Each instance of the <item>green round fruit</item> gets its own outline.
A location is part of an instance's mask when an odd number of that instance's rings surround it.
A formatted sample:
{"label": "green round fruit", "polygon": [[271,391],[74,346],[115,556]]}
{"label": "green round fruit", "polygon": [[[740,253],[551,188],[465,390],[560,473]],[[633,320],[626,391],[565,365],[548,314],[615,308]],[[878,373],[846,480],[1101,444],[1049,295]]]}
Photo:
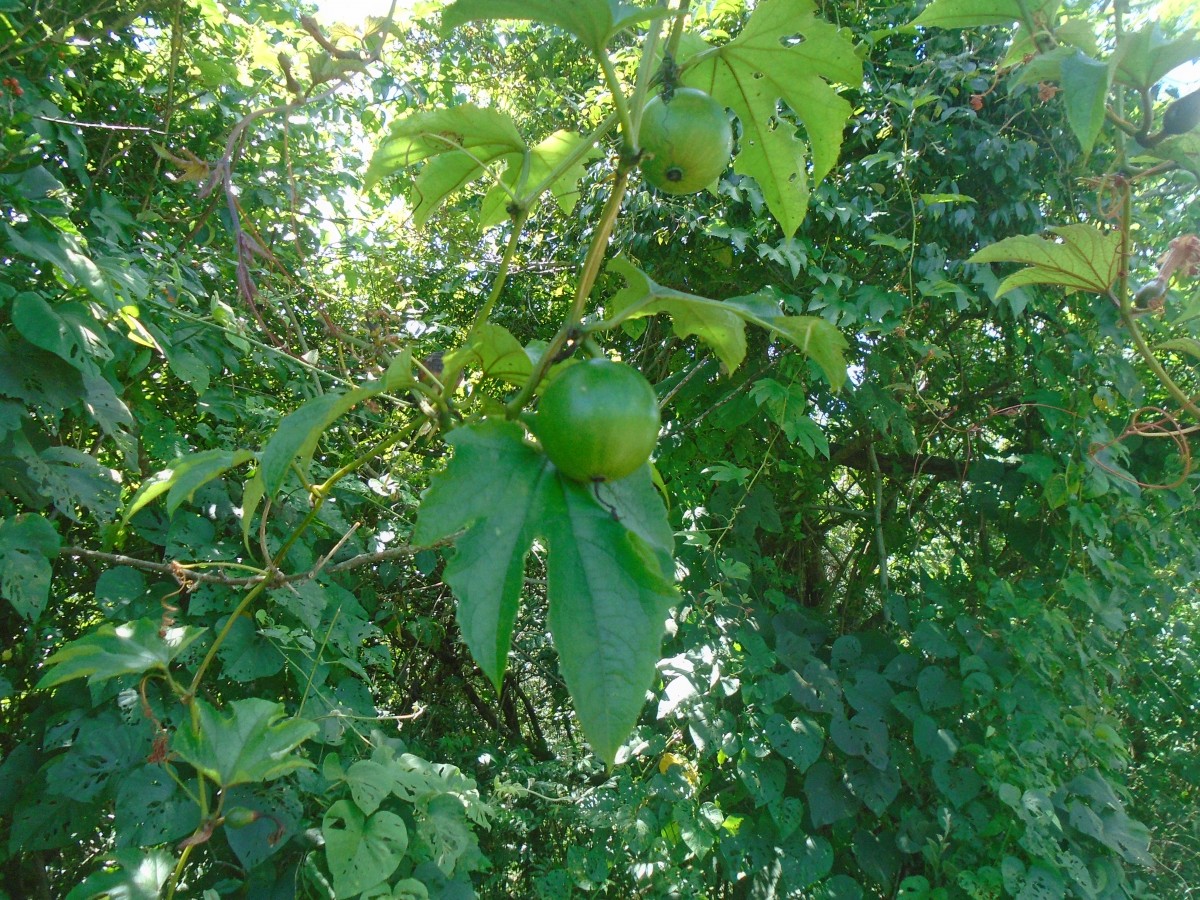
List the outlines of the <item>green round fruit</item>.
{"label": "green round fruit", "polygon": [[261,813],[244,807],[234,807],[226,812],[223,818],[223,824],[231,828],[238,829],[246,827],[261,818]]}
{"label": "green round fruit", "polygon": [[676,88],[669,103],[665,102],[660,94],[654,97],[644,107],[639,139],[644,157],[641,165],[646,181],[661,191],[672,194],[686,194],[698,192],[716,180],[729,164],[733,143],[732,129],[723,107],[709,95],[694,88]]}
{"label": "green round fruit", "polygon": [[638,371],[624,364],[604,359],[591,359],[566,368],[546,389],[540,400],[534,430],[548,457],[565,476],[580,482],[617,480],[630,475],[648,460],[656,444],[661,421],[657,398],[651,385]]}

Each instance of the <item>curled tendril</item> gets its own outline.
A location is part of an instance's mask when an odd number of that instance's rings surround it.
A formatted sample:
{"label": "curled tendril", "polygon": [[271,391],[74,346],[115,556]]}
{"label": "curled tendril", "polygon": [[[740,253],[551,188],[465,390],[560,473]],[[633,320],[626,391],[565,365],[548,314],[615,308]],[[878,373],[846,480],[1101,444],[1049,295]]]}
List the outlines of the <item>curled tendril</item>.
{"label": "curled tendril", "polygon": [[[1173,490],[1185,483],[1193,471],[1193,458],[1187,438],[1188,430],[1181,425],[1175,415],[1160,407],[1144,407],[1134,412],[1129,424],[1120,435],[1105,443],[1092,445],[1089,449],[1089,458],[1100,468],[1112,476],[1146,490]],[[1119,445],[1131,436],[1164,437],[1172,441],[1177,449],[1182,465],[1180,474],[1173,481],[1162,483],[1144,482],[1118,470],[1102,461],[1098,455],[1111,447]],[[1154,419],[1145,419],[1150,414],[1156,415]]]}

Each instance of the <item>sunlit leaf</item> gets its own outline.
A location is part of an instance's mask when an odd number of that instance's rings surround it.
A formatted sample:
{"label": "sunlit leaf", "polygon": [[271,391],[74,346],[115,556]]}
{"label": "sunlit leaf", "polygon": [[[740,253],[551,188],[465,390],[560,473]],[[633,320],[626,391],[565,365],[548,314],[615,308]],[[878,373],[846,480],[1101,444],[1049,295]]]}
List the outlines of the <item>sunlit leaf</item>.
{"label": "sunlit leaf", "polygon": [[1024,20],[1026,11],[1044,22],[1058,9],[1061,0],[1044,0],[1039,4],[1025,4],[1018,0],[933,0],[910,24],[914,26],[951,28],[967,28],[989,25],[1011,25]]}
{"label": "sunlit leaf", "polygon": [[673,330],[680,338],[694,335],[709,345],[729,371],[736,369],[746,356],[745,324],[751,323],[774,333],[790,342],[817,363],[834,389],[840,389],[846,378],[844,355],[847,344],[840,332],[824,319],[812,316],[788,316],[779,311],[780,296],[771,291],[719,301],[660,286],[622,257],[616,257],[609,265],[609,269],[622,276],[627,286],[613,296],[608,314],[625,320],[639,318],[663,312],[671,316]]}
{"label": "sunlit leaf", "polygon": [[573,0],[566,2],[559,0],[456,0],[442,12],[442,24],[445,29],[452,29],[474,20],[522,19],[536,21],[557,26],[575,35],[592,51],[601,52],[615,33],[637,22],[665,15],[665,10],[644,7],[615,0]]}
{"label": "sunlit leaf", "polygon": [[368,187],[390,174],[431,158],[443,158],[430,173],[417,181],[417,203],[422,209],[422,220],[434,211],[450,194],[482,173],[482,168],[510,154],[525,152],[526,145],[511,118],[498,110],[482,108],[471,104],[464,104],[453,108],[415,112],[398,121],[377,149],[367,170],[366,183]]}
{"label": "sunlit leaf", "polygon": [[1085,156],[1090,153],[1105,119],[1111,74],[1109,65],[1077,52],[1062,62],[1061,77],[1067,120],[1080,144]]}
{"label": "sunlit leaf", "polygon": [[570,212],[579,197],[579,183],[586,171],[586,163],[601,156],[601,150],[594,145],[584,150],[585,137],[571,132],[557,131],[524,154],[507,159],[507,167],[501,178],[501,184],[493,185],[484,198],[479,215],[481,230],[506,222],[509,215],[507,208],[512,199],[511,192],[529,201],[537,201],[535,197],[525,197],[526,192],[543,182],[559,166],[576,153],[576,162],[547,187],[563,213]]}
{"label": "sunlit leaf", "polygon": [[79,285],[88,291],[94,298],[111,307],[114,301],[113,291],[103,274],[88,254],[86,246],[80,237],[61,231],[52,232],[42,227],[29,227],[21,231],[5,223],[4,228],[9,242],[18,253],[30,259],[50,263],[68,285]]}
{"label": "sunlit leaf", "polygon": [[[809,0],[765,0],[758,4],[742,32],[730,42],[703,54],[702,61],[684,71],[682,83],[705,91],[737,114],[744,129],[734,164],[735,171],[755,177],[769,209],[788,237],[796,233],[806,214],[810,189],[827,175],[839,156],[844,128],[852,109],[831,84],[859,85],[863,68],[852,41],[833,25],[816,18],[816,6]],[[796,136],[795,129],[777,115],[777,104],[781,99],[804,127],[808,146]],[[810,151],[812,162],[811,182],[806,164]]]}
{"label": "sunlit leaf", "polygon": [[1015,262],[1028,266],[1002,279],[994,296],[999,297],[1016,288],[1032,284],[1060,285],[1070,289],[1105,293],[1116,279],[1119,266],[1120,234],[1114,231],[1107,234],[1090,225],[1076,224],[1049,229],[1048,236],[1027,235],[1008,238],[986,247],[974,254],[967,262],[976,263]]}
{"label": "sunlit leaf", "polygon": [[196,717],[176,732],[172,741],[172,750],[179,758],[195,767],[222,788],[247,783],[269,781],[300,768],[311,768],[313,764],[293,751],[318,732],[317,724],[298,717],[287,717],[283,705],[258,698],[251,698],[230,702],[224,714],[199,698],[195,698]]}
{"label": "sunlit leaf", "polygon": [[1175,35],[1170,34],[1164,30],[1160,21],[1150,21],[1138,30],[1125,33],[1121,36],[1113,53],[1115,64],[1115,79],[1137,89],[1149,90],[1178,66],[1200,57],[1200,38],[1197,31],[1191,30]]}
{"label": "sunlit leaf", "polygon": [[41,690],[75,679],[87,677],[92,683],[128,674],[142,674],[154,671],[165,673],[170,663],[208,629],[189,626],[163,629],[158,622],[146,618],[120,625],[105,624],[75,641],[69,642],[46,660],[47,672],[36,685]]}
{"label": "sunlit leaf", "polygon": [[411,381],[411,374],[404,367],[393,364],[387,371],[384,378],[341,393],[331,393],[309,400],[283,419],[269,439],[261,454],[258,476],[262,478],[266,494],[273,495],[282,484],[292,463],[296,462],[302,468],[307,467],[322,435],[335,421],[360,402]]}
{"label": "sunlit leaf", "polygon": [[175,465],[159,472],[146,481],[130,501],[122,518],[122,526],[126,525],[133,516],[164,493],[168,493],[167,506],[168,515],[172,515],[183,502],[190,501],[197,489],[228,471],[252,459],[255,455],[248,450],[235,451],[209,450],[198,453],[182,459]]}
{"label": "sunlit leaf", "polygon": [[172,854],[162,849],[143,850],[136,848],[127,848],[115,852],[105,859],[100,870],[89,875],[66,895],[65,900],[91,900],[102,897],[124,900],[158,900],[163,888],[175,867],[176,861]]}
{"label": "sunlit leaf", "polygon": [[527,352],[511,333],[501,326],[486,322],[474,331],[470,343],[447,355],[443,361],[445,373],[456,373],[468,366],[481,370],[484,377],[499,379],[518,386],[523,386],[531,374],[532,364]]}

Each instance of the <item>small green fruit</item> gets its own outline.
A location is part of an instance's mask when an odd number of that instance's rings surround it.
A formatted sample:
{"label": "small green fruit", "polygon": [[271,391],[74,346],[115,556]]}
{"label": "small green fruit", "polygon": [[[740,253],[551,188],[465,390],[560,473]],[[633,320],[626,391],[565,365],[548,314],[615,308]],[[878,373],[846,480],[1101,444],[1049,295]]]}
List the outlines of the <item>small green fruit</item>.
{"label": "small green fruit", "polygon": [[243,807],[234,807],[226,812],[223,818],[223,824],[231,828],[238,829],[246,827],[261,818],[260,812]]}
{"label": "small green fruit", "polygon": [[1167,107],[1162,124],[1162,135],[1168,136],[1185,134],[1200,125],[1200,90],[1196,90],[1174,101]]}
{"label": "small green fruit", "polygon": [[541,397],[533,430],[550,460],[567,477],[582,482],[617,480],[630,475],[648,460],[656,444],[661,421],[657,398],[651,385],[638,371],[624,364],[602,359],[591,359],[566,368],[550,385]]}
{"label": "small green fruit", "polygon": [[644,108],[639,139],[644,156],[641,166],[647,182],[663,192],[680,195],[698,192],[712,183],[728,167],[733,145],[732,130],[724,108],[708,94],[693,88],[677,88],[668,103],[659,95],[651,99]]}

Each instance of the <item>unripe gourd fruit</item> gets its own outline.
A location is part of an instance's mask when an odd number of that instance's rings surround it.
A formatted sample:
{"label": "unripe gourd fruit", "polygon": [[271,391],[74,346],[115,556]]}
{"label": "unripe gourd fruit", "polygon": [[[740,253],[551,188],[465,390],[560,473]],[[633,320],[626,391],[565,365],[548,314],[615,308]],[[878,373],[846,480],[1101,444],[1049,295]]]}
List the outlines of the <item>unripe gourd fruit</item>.
{"label": "unripe gourd fruit", "polygon": [[728,165],[732,151],[733,139],[732,130],[724,108],[708,94],[693,88],[676,88],[668,103],[658,94],[645,105],[638,139],[644,156],[641,166],[647,182],[665,193],[681,195],[698,192],[715,181]]}
{"label": "unripe gourd fruit", "polygon": [[631,474],[647,462],[656,444],[661,421],[657,398],[651,385],[638,371],[624,364],[604,359],[590,359],[563,370],[543,393],[532,426],[548,457],[566,477],[586,483],[621,479]]}

